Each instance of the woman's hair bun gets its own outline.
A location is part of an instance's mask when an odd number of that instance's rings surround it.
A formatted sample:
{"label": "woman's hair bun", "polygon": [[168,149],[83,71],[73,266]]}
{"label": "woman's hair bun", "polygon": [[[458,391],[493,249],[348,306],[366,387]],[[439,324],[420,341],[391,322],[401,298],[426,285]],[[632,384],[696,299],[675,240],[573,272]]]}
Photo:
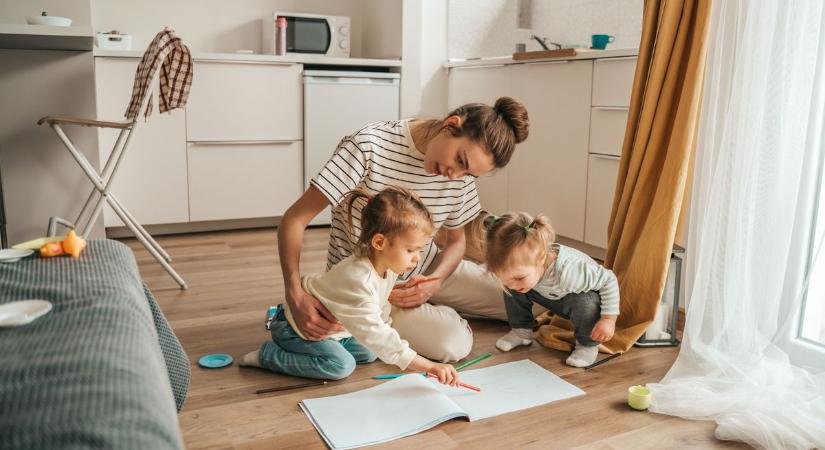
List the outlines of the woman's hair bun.
{"label": "woman's hair bun", "polygon": [[497,99],[494,105],[495,112],[503,118],[510,126],[513,130],[515,138],[515,142],[519,143],[527,139],[529,132],[529,118],[527,110],[520,102],[510,97],[505,96]]}

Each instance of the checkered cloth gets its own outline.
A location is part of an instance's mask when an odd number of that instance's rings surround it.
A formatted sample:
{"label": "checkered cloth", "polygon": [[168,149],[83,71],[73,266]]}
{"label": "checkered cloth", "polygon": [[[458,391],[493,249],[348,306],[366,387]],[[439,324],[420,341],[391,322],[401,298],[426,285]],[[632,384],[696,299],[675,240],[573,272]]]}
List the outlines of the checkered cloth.
{"label": "checkered cloth", "polygon": [[[156,35],[144,54],[136,72],[132,96],[125,115],[127,119],[135,119],[141,114],[139,110],[144,97],[151,89],[152,77],[159,64],[163,64],[160,71],[160,84],[159,109],[161,113],[185,106],[192,81],[193,69],[190,50],[174,32],[171,28],[167,27]],[[152,111],[153,103],[150,91],[150,97],[145,110],[142,114],[144,119],[149,117]]]}

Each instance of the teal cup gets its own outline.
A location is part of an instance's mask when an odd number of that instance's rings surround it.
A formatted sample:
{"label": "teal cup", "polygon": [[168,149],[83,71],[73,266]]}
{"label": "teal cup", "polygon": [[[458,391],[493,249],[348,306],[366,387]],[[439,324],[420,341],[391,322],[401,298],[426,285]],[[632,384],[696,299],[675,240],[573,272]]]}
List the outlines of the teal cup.
{"label": "teal cup", "polygon": [[591,37],[591,44],[592,42],[591,48],[596,49],[600,49],[602,50],[606,49],[608,43],[611,43],[615,41],[615,36],[603,34],[593,34]]}

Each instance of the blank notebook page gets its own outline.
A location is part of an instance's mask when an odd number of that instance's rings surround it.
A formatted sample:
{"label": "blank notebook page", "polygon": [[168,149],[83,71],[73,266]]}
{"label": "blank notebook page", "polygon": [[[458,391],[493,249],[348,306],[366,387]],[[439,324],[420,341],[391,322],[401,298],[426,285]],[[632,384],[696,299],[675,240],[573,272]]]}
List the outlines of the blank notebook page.
{"label": "blank notebook page", "polygon": [[461,388],[454,388],[442,385],[436,385],[467,413],[471,421],[491,417],[585,394],[582,390],[541,367],[527,359],[474,370],[460,371],[460,381],[479,387],[483,391],[479,393]]}
{"label": "blank notebook page", "polygon": [[438,388],[425,377],[415,374],[410,374],[371,388],[337,396],[303,400],[301,406],[331,448],[349,448],[379,443],[421,432],[451,418],[466,416],[449,397],[440,392]]}

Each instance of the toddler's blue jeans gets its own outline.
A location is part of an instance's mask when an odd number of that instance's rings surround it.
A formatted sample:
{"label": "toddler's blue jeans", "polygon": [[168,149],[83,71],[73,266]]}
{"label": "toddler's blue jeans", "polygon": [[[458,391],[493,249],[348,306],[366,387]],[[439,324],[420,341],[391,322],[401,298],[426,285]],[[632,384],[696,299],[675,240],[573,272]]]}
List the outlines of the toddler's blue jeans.
{"label": "toddler's blue jeans", "polygon": [[272,323],[270,328],[272,339],[261,344],[259,358],[261,365],[271,371],[301,377],[334,380],[343,379],[350,375],[355,368],[356,364],[373,362],[376,358],[372,352],[358,342],[354,337],[346,338],[340,340],[330,339],[319,341],[304,340],[296,333],[284,316],[282,309]]}

